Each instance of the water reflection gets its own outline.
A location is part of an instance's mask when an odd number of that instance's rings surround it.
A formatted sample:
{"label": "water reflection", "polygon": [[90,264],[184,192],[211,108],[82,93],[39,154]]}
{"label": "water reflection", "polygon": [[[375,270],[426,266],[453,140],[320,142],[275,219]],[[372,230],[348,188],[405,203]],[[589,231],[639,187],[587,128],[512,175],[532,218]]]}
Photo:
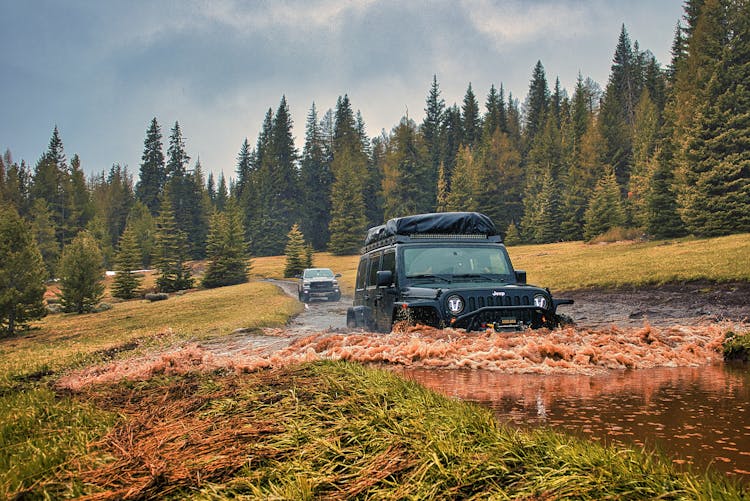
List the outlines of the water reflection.
{"label": "water reflection", "polygon": [[601,442],[629,446],[633,444],[663,451],[677,464],[688,464],[700,471],[712,466],[728,475],[750,482],[750,370],[747,366],[733,367],[712,365],[694,368],[664,368],[614,372],[598,376],[565,375],[508,374],[481,370],[432,370],[421,368],[396,367],[394,371],[453,397],[479,402],[492,408],[500,420],[521,427],[547,426]]}

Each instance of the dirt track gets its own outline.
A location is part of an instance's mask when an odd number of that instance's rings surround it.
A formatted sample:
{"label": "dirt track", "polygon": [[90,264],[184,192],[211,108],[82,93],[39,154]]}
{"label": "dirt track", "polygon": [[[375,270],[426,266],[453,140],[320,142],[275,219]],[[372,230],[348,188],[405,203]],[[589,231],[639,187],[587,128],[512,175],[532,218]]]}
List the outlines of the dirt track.
{"label": "dirt track", "polygon": [[[654,326],[691,325],[720,322],[724,320],[737,321],[750,321],[750,283],[729,283],[725,284],[689,283],[634,289],[574,291],[560,293],[553,291],[555,297],[575,299],[574,305],[560,307],[559,312],[571,316],[578,326],[592,328],[614,325],[621,327],[632,327],[641,326],[646,322]],[[291,321],[289,328],[294,333],[300,334],[330,330],[346,330],[346,308],[351,305],[352,299],[345,296],[338,302],[314,301],[308,304],[304,312]],[[296,284],[292,282],[272,281],[290,295],[296,298]]]}

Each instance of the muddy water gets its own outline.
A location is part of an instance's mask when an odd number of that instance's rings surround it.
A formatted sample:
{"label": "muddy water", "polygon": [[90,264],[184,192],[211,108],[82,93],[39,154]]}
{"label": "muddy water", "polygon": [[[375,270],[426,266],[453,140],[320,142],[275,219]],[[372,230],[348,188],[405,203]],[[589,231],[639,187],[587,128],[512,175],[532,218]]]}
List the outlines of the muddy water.
{"label": "muddy water", "polygon": [[394,370],[431,388],[453,397],[478,402],[493,409],[501,422],[524,428],[548,427],[597,441],[629,447],[636,446],[663,451],[676,465],[686,464],[699,471],[711,467],[750,484],[750,367],[710,365],[696,368],[686,367],[617,371],[601,375],[561,375],[509,374],[483,370],[436,370],[402,367]]}

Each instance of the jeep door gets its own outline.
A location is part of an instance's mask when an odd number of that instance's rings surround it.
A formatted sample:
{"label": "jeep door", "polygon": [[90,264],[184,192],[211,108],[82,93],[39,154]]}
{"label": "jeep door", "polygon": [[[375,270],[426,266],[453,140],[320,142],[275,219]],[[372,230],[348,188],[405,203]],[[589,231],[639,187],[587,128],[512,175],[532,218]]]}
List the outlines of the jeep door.
{"label": "jeep door", "polygon": [[393,321],[393,306],[395,299],[396,265],[395,249],[388,249],[382,255],[380,262],[379,271],[390,271],[393,278],[392,284],[386,286],[376,287],[375,291],[374,304],[375,322],[378,330],[386,332],[390,332]]}
{"label": "jeep door", "polygon": [[378,308],[378,300],[380,296],[377,285],[377,273],[379,270],[382,251],[372,252],[368,255],[368,259],[366,281],[362,304],[365,306],[365,319],[366,327],[372,329],[377,329],[379,315]]}

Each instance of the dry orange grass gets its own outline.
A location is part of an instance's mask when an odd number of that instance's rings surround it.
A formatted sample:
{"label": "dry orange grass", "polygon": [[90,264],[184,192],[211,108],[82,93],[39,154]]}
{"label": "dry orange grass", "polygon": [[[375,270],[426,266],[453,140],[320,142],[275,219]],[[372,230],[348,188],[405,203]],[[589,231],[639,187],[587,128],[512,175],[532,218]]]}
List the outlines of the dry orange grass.
{"label": "dry orange grass", "polygon": [[657,285],[666,283],[703,280],[719,282],[750,281],[750,233],[709,239],[699,239],[689,238],[676,240],[643,242],[626,241],[607,244],[585,244],[581,242],[569,242],[545,245],[515,246],[508,249],[515,268],[527,270],[529,282],[560,290],[572,290],[585,288]]}

